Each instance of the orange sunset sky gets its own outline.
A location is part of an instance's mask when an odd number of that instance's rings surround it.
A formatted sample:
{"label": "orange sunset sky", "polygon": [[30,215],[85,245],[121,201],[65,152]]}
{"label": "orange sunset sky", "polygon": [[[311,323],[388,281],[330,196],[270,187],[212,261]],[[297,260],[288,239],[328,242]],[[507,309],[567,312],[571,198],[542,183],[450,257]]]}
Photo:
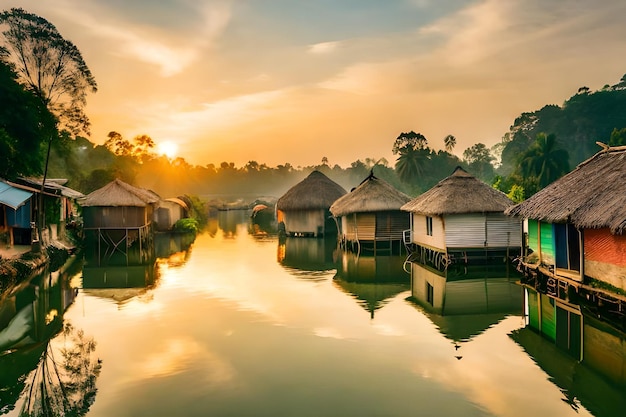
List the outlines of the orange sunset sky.
{"label": "orange sunset sky", "polygon": [[393,165],[392,144],[400,132],[412,130],[424,134],[432,148],[443,149],[443,138],[450,133],[457,138],[456,155],[479,141],[489,146],[498,143],[520,113],[563,102],[584,85],[594,90],[617,83],[626,72],[626,3],[622,0],[384,0],[160,0],[0,0],[2,10],[17,6],[44,17],[79,48],[98,82],[99,92],[89,95],[86,111],[92,122],[92,141],[101,145],[113,129],[128,139],[144,133],[196,166],[228,161],[240,166],[251,160],[274,166],[288,162],[295,166],[315,165],[327,156],[330,164],[345,167],[357,159],[386,157]]}

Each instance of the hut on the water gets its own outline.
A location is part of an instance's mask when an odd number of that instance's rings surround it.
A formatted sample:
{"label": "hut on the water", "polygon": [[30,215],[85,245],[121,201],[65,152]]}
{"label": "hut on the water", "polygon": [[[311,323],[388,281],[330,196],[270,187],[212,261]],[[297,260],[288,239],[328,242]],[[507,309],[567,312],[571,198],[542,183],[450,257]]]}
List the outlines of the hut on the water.
{"label": "hut on the water", "polygon": [[383,251],[401,253],[403,246],[403,232],[410,228],[410,217],[408,213],[399,209],[412,199],[409,196],[401,192],[385,181],[375,176],[372,171],[369,176],[362,181],[360,185],[347,194],[336,200],[330,207],[331,214],[338,220],[340,240],[344,248],[352,249],[356,251],[367,250],[375,253]]}
{"label": "hut on the water", "polygon": [[549,293],[560,294],[559,287],[578,287],[578,283],[597,284],[592,286],[612,288],[623,293],[626,289],[626,206],[624,198],[626,194],[626,146],[610,147],[604,145],[604,149],[580,164],[572,171],[535,194],[523,202],[508,209],[507,214],[524,219],[528,240],[522,264],[526,274],[536,280],[547,279]]}
{"label": "hut on the water", "polygon": [[505,215],[503,211],[514,204],[505,194],[476,178],[458,166],[452,174],[421,195],[402,206],[402,210],[411,212],[411,236],[405,236],[405,242],[413,251],[413,259],[428,264],[440,270],[444,269],[451,263],[461,262],[484,261],[519,255],[521,249],[522,229],[520,220]]}
{"label": "hut on the water", "polygon": [[189,208],[186,202],[179,198],[169,198],[160,201],[155,213],[155,229],[160,232],[166,231],[170,231],[178,220],[189,217]]}
{"label": "hut on the water", "polygon": [[85,237],[96,244],[97,251],[96,255],[99,262],[120,253],[124,258],[125,263],[129,263],[129,248],[134,245],[139,247],[139,261],[143,261],[146,255],[145,250],[151,246],[152,239],[154,214],[160,200],[159,196],[151,191],[133,186],[117,179],[87,195],[80,203],[83,208],[83,217]]}
{"label": "hut on the water", "polygon": [[291,188],[277,200],[276,206],[278,223],[283,225],[285,234],[289,236],[304,236],[319,237],[337,232],[335,223],[330,216],[329,208],[334,201],[346,194],[345,189],[319,171],[315,170],[300,182]]}

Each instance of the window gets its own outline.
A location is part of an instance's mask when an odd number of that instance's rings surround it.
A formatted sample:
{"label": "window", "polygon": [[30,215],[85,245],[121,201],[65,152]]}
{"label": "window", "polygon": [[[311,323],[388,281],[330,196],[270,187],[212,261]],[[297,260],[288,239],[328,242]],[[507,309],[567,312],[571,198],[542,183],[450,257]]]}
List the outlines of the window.
{"label": "window", "polygon": [[432,236],[433,234],[433,218],[429,216],[426,216],[426,232],[428,236]]}
{"label": "window", "polygon": [[432,307],[434,304],[434,288],[431,284],[427,282],[426,285],[426,291],[427,301]]}

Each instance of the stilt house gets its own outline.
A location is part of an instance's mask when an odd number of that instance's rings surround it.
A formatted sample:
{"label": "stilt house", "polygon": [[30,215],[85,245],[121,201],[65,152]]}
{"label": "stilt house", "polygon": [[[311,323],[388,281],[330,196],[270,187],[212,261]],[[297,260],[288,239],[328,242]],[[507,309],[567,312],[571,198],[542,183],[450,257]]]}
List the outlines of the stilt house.
{"label": "stilt house", "polygon": [[352,248],[359,252],[363,250],[370,250],[374,252],[384,251],[400,253],[403,246],[403,232],[410,227],[410,217],[408,213],[399,209],[405,204],[410,201],[410,197],[396,189],[385,181],[376,177],[373,172],[357,187],[349,193],[335,201],[330,208],[330,212],[338,220],[340,239],[345,248]]}
{"label": "stilt house", "polygon": [[413,251],[413,257],[423,263],[430,263],[432,267],[443,271],[450,263],[461,262],[466,263],[516,256],[520,253],[522,233],[521,221],[505,215],[503,211],[514,204],[506,195],[474,177],[458,166],[452,175],[442,180],[431,189],[401,207],[411,213],[411,234],[405,236],[405,242]]}
{"label": "stilt house", "polygon": [[131,262],[129,256],[131,246],[139,247],[138,258],[135,263],[140,263],[144,261],[152,241],[154,213],[160,200],[159,196],[150,191],[132,186],[118,179],[87,195],[82,201],[85,237],[96,243],[96,255],[99,263],[117,254],[121,255],[127,264]]}
{"label": "stilt house", "polygon": [[626,206],[622,197],[626,194],[626,147],[607,147],[579,165],[572,171],[523,202],[508,209],[505,213],[526,220],[527,245],[522,263],[526,274],[530,279],[548,282],[547,292],[557,296],[571,285],[578,289],[582,284],[592,284],[596,287],[612,288],[614,293],[626,291]]}
{"label": "stilt house", "polygon": [[319,237],[329,234],[336,233],[336,226],[329,213],[329,208],[334,201],[346,194],[345,189],[330,179],[320,171],[313,171],[310,175],[290,189],[276,201],[277,222],[284,225],[284,231],[287,236],[308,236]]}

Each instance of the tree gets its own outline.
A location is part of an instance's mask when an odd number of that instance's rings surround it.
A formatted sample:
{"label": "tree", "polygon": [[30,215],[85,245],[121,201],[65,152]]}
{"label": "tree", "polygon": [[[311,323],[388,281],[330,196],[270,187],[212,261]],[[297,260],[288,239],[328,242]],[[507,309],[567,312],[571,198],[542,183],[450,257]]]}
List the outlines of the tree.
{"label": "tree", "polygon": [[[525,180],[535,180],[538,189],[529,191],[535,192],[551,183],[569,171],[569,155],[567,150],[557,148],[556,136],[552,134],[539,133],[536,137],[535,141],[531,147],[519,157],[519,169],[522,176]],[[523,187],[529,192],[528,187]]]}
{"label": "tree", "polygon": [[445,150],[450,153],[452,152],[456,144],[456,139],[453,135],[449,134],[444,138],[444,142]]}
{"label": "tree", "polygon": [[104,146],[116,155],[121,156],[129,156],[132,154],[133,148],[132,144],[127,140],[123,138],[121,134],[115,131],[112,131],[107,134],[108,139],[105,141]]}
{"label": "tree", "polygon": [[2,51],[0,47],[0,96],[1,100],[0,109],[0,177],[8,179],[14,179],[19,176],[38,175],[42,173],[43,154],[41,150],[45,133],[42,127],[53,122],[54,117],[32,92],[27,90],[17,82],[17,75],[7,63],[3,61]]}
{"label": "tree", "polygon": [[411,148],[414,150],[425,149],[427,148],[427,140],[421,133],[417,133],[413,131],[408,132],[402,132],[396,139],[393,146],[392,151],[394,155],[401,153]]}
{"label": "tree", "polygon": [[89,121],[84,112],[87,91],[97,92],[97,84],[77,47],[71,42],[63,38],[54,25],[43,18],[19,8],[13,8],[0,13],[0,22],[2,46],[9,52],[7,58],[15,67],[19,82],[33,92],[39,100],[55,117],[51,122],[44,125],[48,142],[37,216],[39,233],[41,239],[41,230],[44,225],[44,201],[43,197],[52,142],[58,135],[59,128],[76,135],[82,131],[89,135]]}
{"label": "tree", "polygon": [[411,131],[406,133],[402,132],[395,140],[392,150],[393,154],[399,154],[395,167],[399,177],[404,182],[408,184],[415,181],[418,178],[424,175],[424,166],[426,162],[430,157],[430,149],[427,145],[427,139],[421,133],[417,133]]}
{"label": "tree", "polygon": [[619,129],[615,128],[611,133],[608,145],[611,146],[621,146],[626,145],[626,128]]}
{"label": "tree", "polygon": [[468,170],[477,177],[486,182],[491,182],[494,175],[494,168],[492,164],[495,159],[488,148],[483,143],[477,143],[464,151],[463,154],[464,161],[468,166]]}
{"label": "tree", "polygon": [[0,14],[0,25],[3,35],[0,39],[10,54],[9,60],[14,64],[20,82],[34,92],[41,101],[58,119],[60,129],[65,129],[76,135],[82,131],[89,135],[89,121],[84,112],[87,92],[97,92],[97,84],[77,47],[71,42],[63,38],[53,24],[41,17],[19,8],[13,8]]}

